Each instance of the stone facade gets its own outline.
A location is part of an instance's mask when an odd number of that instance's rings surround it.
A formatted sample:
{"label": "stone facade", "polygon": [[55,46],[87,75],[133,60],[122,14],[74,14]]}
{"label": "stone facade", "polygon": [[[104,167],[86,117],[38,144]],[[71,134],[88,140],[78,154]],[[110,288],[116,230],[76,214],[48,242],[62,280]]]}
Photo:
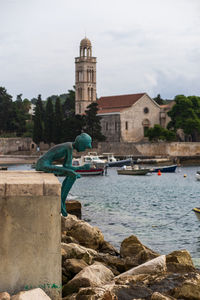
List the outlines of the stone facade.
{"label": "stone facade", "polygon": [[[106,137],[108,141],[117,142],[115,141],[126,142],[136,142],[141,141],[144,137],[144,133],[147,128],[152,127],[156,124],[160,124],[160,106],[145,93],[141,94],[137,94],[120,96],[114,96],[110,97],[112,102],[109,107],[104,107],[104,101],[103,97],[99,99],[99,111],[98,115],[101,116],[101,120],[102,132]],[[106,97],[108,101],[109,103],[110,101],[109,97]]]}
{"label": "stone facade", "polygon": [[92,46],[90,40],[86,38],[85,38],[81,41],[80,46],[80,56],[75,58],[75,113],[83,115],[84,114],[87,107],[89,105],[93,102],[96,101],[96,58],[92,56]]}

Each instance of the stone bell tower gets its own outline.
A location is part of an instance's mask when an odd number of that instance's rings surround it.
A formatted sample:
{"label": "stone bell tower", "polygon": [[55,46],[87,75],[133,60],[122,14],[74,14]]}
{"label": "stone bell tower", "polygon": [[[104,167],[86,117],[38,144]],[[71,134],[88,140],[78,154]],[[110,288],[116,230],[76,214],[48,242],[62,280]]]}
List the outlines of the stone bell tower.
{"label": "stone bell tower", "polygon": [[92,57],[92,46],[90,40],[86,38],[85,38],[81,40],[80,45],[80,56],[75,58],[75,113],[77,114],[81,114],[81,115],[85,114],[85,110],[87,109],[87,106],[96,101],[96,57]]}

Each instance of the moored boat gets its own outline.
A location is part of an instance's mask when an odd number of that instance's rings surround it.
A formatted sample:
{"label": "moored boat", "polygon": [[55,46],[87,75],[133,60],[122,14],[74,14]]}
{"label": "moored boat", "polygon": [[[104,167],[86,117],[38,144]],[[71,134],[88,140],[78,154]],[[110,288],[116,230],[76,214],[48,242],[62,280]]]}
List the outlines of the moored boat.
{"label": "moored boat", "polygon": [[165,166],[155,167],[151,169],[151,172],[158,172],[160,170],[161,173],[172,173],[176,171],[177,165],[171,165],[169,166]]}
{"label": "moored boat", "polygon": [[133,161],[132,158],[122,159],[124,160],[119,160],[115,158],[113,153],[103,153],[102,156],[105,157],[106,157],[107,166],[110,167],[121,167],[125,165],[128,166],[130,166]]}
{"label": "moored boat", "polygon": [[129,166],[127,167],[126,166],[122,167],[123,168],[117,170],[118,175],[147,175],[145,174],[149,173],[150,169],[144,168],[139,168],[138,166],[134,166],[134,167]]}
{"label": "moored boat", "polygon": [[103,175],[104,173],[104,169],[102,168],[91,168],[87,170],[76,170],[76,172],[83,176],[98,175]]}

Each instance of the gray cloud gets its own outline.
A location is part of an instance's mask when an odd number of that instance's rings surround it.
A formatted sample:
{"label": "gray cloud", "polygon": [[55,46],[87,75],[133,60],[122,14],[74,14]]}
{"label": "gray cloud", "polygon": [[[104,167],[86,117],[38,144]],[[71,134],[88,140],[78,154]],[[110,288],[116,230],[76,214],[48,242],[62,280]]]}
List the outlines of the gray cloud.
{"label": "gray cloud", "polygon": [[73,2],[64,0],[0,0],[0,84],[6,87],[9,93],[14,96],[21,93],[26,97],[30,98],[36,96],[40,93],[45,97],[54,94],[64,93],[74,85],[74,57],[79,56],[79,44],[85,33],[91,41],[93,46],[93,55],[97,57],[97,88],[98,96],[141,92],[148,92],[153,98],[158,92],[165,98],[173,98],[182,88],[182,93],[200,95],[200,87],[198,83],[200,75],[200,15],[200,5],[199,0],[139,0],[108,0],[87,0],[83,1],[77,0]]}

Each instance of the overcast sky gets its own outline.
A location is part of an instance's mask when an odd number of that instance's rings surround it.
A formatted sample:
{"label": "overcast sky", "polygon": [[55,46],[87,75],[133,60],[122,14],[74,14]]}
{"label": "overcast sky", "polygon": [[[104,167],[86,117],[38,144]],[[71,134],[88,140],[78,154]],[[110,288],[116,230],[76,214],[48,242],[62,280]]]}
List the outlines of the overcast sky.
{"label": "overcast sky", "polygon": [[4,86],[14,99],[21,93],[30,99],[41,93],[43,99],[51,95],[65,93],[72,88],[75,82],[75,69],[74,58],[79,55],[80,40],[86,36],[91,40],[93,48],[93,56],[97,56],[97,97],[104,96],[145,92],[154,98],[159,92],[164,99],[173,99],[176,94],[195,95],[200,96],[200,0],[51,0],[0,0],[0,86]]}

